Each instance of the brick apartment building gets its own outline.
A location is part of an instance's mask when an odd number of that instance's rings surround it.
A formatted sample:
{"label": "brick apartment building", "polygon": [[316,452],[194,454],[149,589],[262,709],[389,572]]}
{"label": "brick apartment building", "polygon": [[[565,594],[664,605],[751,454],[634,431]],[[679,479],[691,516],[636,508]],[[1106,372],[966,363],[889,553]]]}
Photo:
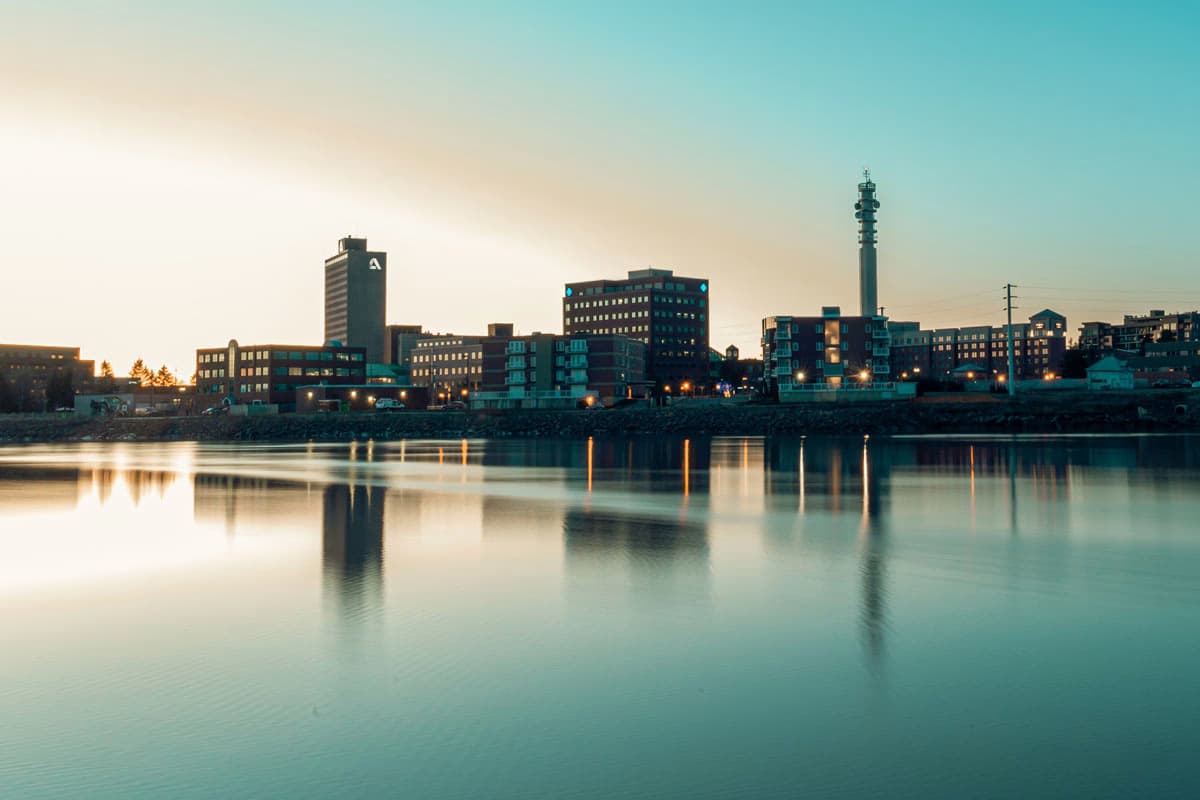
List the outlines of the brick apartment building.
{"label": "brick apartment building", "polygon": [[572,407],[589,397],[605,406],[621,400],[643,396],[650,388],[645,375],[646,346],[643,342],[621,335],[594,334],[565,336],[553,334],[534,333],[505,340],[489,339],[482,344],[482,389],[472,397],[472,406],[480,408],[518,408]]}
{"label": "brick apartment building", "polygon": [[[982,374],[1007,378],[1007,335],[1005,326],[976,326],[926,330],[915,322],[890,322],[891,340],[891,370],[895,378],[913,380],[917,379],[948,380],[956,369],[973,367]],[[1048,374],[1059,374],[1066,349],[1066,318],[1052,310],[1046,309],[1030,317],[1028,322],[1013,325],[1014,341],[1014,365],[1018,379],[1039,379]]]}
{"label": "brick apartment building", "polygon": [[835,386],[852,383],[861,384],[890,380],[890,335],[885,317],[842,316],[839,306],[823,307],[822,316],[773,316],[762,319],[762,343],[765,387],[768,393],[790,388],[795,384],[829,384]]}
{"label": "brick apartment building", "polygon": [[455,334],[423,334],[416,339],[411,352],[411,384],[416,387],[429,388],[433,397],[440,393],[456,398],[481,390],[483,379],[483,346],[486,341],[506,342],[513,336],[514,326],[510,323],[491,323],[486,336],[466,336]]}

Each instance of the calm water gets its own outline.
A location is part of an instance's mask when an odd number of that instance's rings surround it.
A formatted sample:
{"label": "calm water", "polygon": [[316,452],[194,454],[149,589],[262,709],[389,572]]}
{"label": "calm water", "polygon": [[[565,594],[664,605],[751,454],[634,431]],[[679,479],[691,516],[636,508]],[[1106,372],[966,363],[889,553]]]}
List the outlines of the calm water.
{"label": "calm water", "polygon": [[1200,797],[1200,439],[1130,437],[936,440],[694,439],[575,442],[457,441],[322,446],[110,445],[0,448],[0,798],[410,797],[415,798]]}

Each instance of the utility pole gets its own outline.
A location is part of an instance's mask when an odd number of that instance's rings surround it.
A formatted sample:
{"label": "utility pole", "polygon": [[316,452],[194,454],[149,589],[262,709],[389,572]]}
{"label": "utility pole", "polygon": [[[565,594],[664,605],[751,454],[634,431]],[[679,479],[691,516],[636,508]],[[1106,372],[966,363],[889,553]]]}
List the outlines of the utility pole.
{"label": "utility pole", "polygon": [[1008,372],[1007,379],[1008,393],[1010,397],[1015,397],[1016,391],[1016,380],[1014,364],[1014,344],[1012,314],[1014,307],[1012,302],[1014,297],[1012,293],[1014,285],[1010,283],[1006,285],[1007,336],[1007,368]]}

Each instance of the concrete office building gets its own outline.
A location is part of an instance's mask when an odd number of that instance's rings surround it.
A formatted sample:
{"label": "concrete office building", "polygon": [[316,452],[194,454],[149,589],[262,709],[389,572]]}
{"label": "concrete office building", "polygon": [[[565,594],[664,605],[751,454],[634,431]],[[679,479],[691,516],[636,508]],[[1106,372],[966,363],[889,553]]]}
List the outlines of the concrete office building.
{"label": "concrete office building", "polygon": [[574,407],[590,400],[607,406],[622,400],[645,397],[651,387],[645,377],[646,344],[626,336],[594,334],[569,336],[535,333],[505,340],[494,338],[483,341],[483,378],[481,390],[473,395],[471,405],[477,408],[533,408]]}
{"label": "concrete office building", "polygon": [[568,336],[588,334],[625,336],[639,340],[647,346],[646,377],[656,382],[660,391],[665,387],[688,382],[699,389],[709,384],[709,333],[710,329],[709,284],[707,279],[675,276],[671,270],[661,269],[630,270],[626,279],[581,282],[566,284],[563,301],[563,332]]}
{"label": "concrete office building", "polygon": [[281,411],[293,411],[296,406],[296,392],[299,387],[317,383],[338,384],[366,384],[365,349],[359,347],[264,344],[243,346],[233,339],[225,347],[198,349],[196,359],[197,393],[212,406],[220,405],[229,397],[234,404],[250,404],[256,402],[279,405]]}
{"label": "concrete office building", "polygon": [[347,237],[340,240],[337,254],[325,260],[325,342],[338,342],[341,346],[364,348],[368,363],[385,363],[386,272],[387,256],[384,252],[367,251],[367,239]]}
{"label": "concrete office building", "polygon": [[890,373],[890,337],[885,319],[877,316],[842,316],[839,306],[823,307],[821,316],[773,316],[762,319],[763,366],[767,392],[775,393],[799,389],[801,384],[814,385],[825,384],[833,388],[887,381]]}

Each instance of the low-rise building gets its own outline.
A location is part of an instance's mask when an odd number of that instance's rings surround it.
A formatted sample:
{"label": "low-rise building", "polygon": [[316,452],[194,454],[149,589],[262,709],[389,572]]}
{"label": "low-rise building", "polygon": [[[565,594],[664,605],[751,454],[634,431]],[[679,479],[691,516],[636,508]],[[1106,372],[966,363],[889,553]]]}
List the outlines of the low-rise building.
{"label": "low-rise building", "polygon": [[80,359],[80,348],[11,344],[0,344],[0,412],[39,412],[61,407],[74,407],[74,393],[89,390],[93,381],[94,361]]}
{"label": "low-rise building", "polygon": [[723,358],[717,361],[714,379],[717,386],[728,392],[745,391],[761,391],[763,387],[763,360],[756,358],[741,358],[739,348],[733,345],[728,345]]}
{"label": "low-rise building", "polygon": [[1104,358],[1087,368],[1087,388],[1093,390],[1116,390],[1133,389],[1135,380],[1133,369],[1123,361],[1111,355]]}
{"label": "low-rise building", "polygon": [[827,385],[835,388],[853,384],[859,385],[890,380],[890,334],[885,316],[842,316],[839,306],[823,307],[821,316],[773,316],[762,319],[762,336],[763,360],[766,390],[773,393],[789,392],[796,384]]}
{"label": "low-rise building", "polygon": [[296,406],[296,390],[301,386],[313,384],[366,384],[365,348],[329,345],[319,346],[268,344],[242,346],[234,339],[224,347],[197,349],[196,389],[201,401],[213,405],[254,403],[278,405],[281,411],[294,411]]}
{"label": "low-rise building", "polygon": [[495,339],[483,342],[483,378],[481,390],[471,396],[471,406],[479,408],[535,408],[570,407],[589,402],[610,405],[621,400],[644,397],[651,387],[645,373],[646,346],[643,342],[621,335],[568,335],[535,333],[503,340]]}
{"label": "low-rise building", "polygon": [[425,410],[429,404],[429,391],[424,388],[381,385],[368,383],[351,385],[313,384],[297,387],[295,411],[301,413],[336,412],[344,411],[367,412],[386,410],[380,401],[390,401],[386,404],[387,410]]}

